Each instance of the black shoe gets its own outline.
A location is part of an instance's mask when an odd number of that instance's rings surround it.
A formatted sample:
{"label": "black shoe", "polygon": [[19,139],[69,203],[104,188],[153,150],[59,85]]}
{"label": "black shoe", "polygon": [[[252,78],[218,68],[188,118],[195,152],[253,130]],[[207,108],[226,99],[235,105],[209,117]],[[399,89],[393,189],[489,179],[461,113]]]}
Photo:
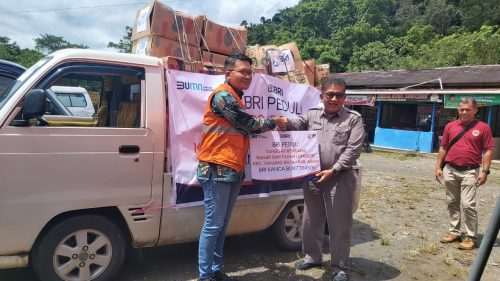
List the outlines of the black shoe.
{"label": "black shoe", "polygon": [[311,263],[304,260],[300,260],[295,263],[295,268],[301,270],[306,270],[317,267],[321,267],[321,263]]}
{"label": "black shoe", "polygon": [[222,271],[215,271],[214,274],[215,280],[218,281],[237,281],[237,280],[230,277]]}

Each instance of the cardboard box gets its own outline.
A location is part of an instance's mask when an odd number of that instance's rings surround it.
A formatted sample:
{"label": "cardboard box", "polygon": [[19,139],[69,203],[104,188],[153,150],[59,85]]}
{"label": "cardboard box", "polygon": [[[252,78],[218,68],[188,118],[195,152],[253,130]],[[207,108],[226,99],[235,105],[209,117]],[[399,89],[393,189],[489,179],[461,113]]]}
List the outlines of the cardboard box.
{"label": "cardboard box", "polygon": [[181,45],[176,41],[172,40],[156,35],[150,35],[152,36],[143,37],[137,40],[133,41],[132,49],[132,53],[139,55],[146,55],[160,57],[172,56],[179,57],[183,58],[188,61],[199,61],[201,57],[201,50],[199,47],[190,45]]}
{"label": "cardboard box", "polygon": [[267,50],[276,49],[278,49],[278,47],[274,45],[262,46],[257,44],[257,45],[252,46],[248,46],[245,52],[246,55],[251,58],[253,62],[252,65],[255,67],[260,68],[264,68],[267,74],[268,72],[269,74],[270,61],[269,57],[267,55]]}
{"label": "cardboard box", "polygon": [[168,57],[163,57],[161,58],[163,62],[163,66],[168,69],[173,69],[183,71],[193,72],[197,72],[201,71],[203,65],[199,62],[190,62],[186,61],[179,57],[167,56]]}
{"label": "cardboard box", "polygon": [[158,35],[172,40],[176,40],[185,44],[189,44],[195,46],[199,46],[201,41],[202,29],[204,25],[205,17],[203,16],[195,16],[195,17],[175,11],[162,3],[154,0],[152,3],[141,9],[137,13],[135,22],[132,28],[132,40],[136,40],[142,37],[154,35]]}
{"label": "cardboard box", "polygon": [[203,67],[201,72],[199,73],[203,73],[213,75],[224,74],[224,67],[219,65],[215,65],[210,63],[202,62]]}
{"label": "cardboard box", "polygon": [[183,71],[200,73],[211,74],[224,74],[223,69],[219,66],[215,66],[209,63],[204,63],[200,61],[189,62],[182,59],[183,58],[169,56],[167,57],[162,57],[163,64],[165,68],[170,69],[174,69]]}
{"label": "cardboard box", "polygon": [[204,62],[209,62],[213,64],[214,65],[224,66],[225,60],[228,56],[227,55],[219,54],[213,52],[209,52],[205,50],[203,50],[202,53],[202,59],[200,59]]}
{"label": "cardboard box", "polygon": [[254,73],[266,74],[266,75],[268,74],[267,69],[268,68],[260,67],[253,67],[252,65],[252,69]]}
{"label": "cardboard box", "polygon": [[303,72],[304,68],[300,53],[297,45],[294,41],[280,46],[276,49],[267,49],[267,54],[270,60],[271,70],[270,68],[270,73],[278,73],[289,72],[298,70]]}
{"label": "cardboard box", "polygon": [[292,83],[303,84],[308,84],[307,78],[303,70],[300,70],[296,69],[296,70],[286,73],[282,73],[275,76],[278,77],[281,79],[286,80]]}
{"label": "cardboard box", "polygon": [[319,65],[316,65],[315,68],[315,73],[314,84],[316,87],[320,87],[322,82],[324,78],[330,76],[330,65],[328,64],[323,64]]}
{"label": "cardboard box", "polygon": [[244,53],[246,49],[247,41],[247,29],[243,26],[234,28],[221,25],[212,21],[207,19],[203,30],[204,35],[204,39],[201,43],[202,49],[207,50],[220,54],[226,55],[230,55],[236,52]]}
{"label": "cardboard box", "polygon": [[314,85],[315,66],[316,65],[314,60],[307,60],[303,62],[304,70],[304,72],[306,76],[308,84],[313,85]]}

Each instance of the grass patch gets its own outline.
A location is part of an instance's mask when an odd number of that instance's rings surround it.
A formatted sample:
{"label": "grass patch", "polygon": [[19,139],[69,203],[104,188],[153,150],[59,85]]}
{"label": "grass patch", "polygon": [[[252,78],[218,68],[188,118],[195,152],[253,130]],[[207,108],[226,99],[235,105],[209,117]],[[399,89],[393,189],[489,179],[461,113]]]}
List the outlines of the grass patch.
{"label": "grass patch", "polygon": [[417,248],[417,250],[420,254],[429,253],[427,254],[437,255],[439,252],[439,248],[437,244],[435,243],[431,243],[425,246],[421,246]]}
{"label": "grass patch", "polygon": [[416,237],[426,241],[428,240],[428,237],[424,232],[420,231],[419,232],[416,236]]}
{"label": "grass patch", "polygon": [[380,244],[384,246],[389,246],[390,244],[390,238],[386,237],[388,236],[383,236],[380,240]]}
{"label": "grass patch", "polygon": [[403,161],[420,157],[422,157],[422,156],[419,152],[411,151],[402,151],[382,150],[375,150],[371,153],[373,154],[391,158]]}

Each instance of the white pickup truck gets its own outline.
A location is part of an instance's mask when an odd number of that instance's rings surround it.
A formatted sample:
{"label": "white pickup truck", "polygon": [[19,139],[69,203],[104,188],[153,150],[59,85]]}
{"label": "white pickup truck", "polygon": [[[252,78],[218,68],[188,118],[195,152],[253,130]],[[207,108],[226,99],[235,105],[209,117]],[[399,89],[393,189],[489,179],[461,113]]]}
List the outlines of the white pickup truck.
{"label": "white pickup truck", "polygon": [[[49,55],[28,69],[7,92],[0,97],[0,268],[32,266],[40,280],[109,280],[119,271],[128,249],[197,241],[204,214],[202,205],[187,207],[149,208],[150,202],[172,202],[172,174],[167,162],[167,94],[166,71],[161,58],[85,50],[62,50]],[[289,249],[299,249],[301,244],[300,230],[303,207],[303,195],[299,192],[259,198],[251,198],[238,201],[228,228],[228,235],[256,232],[270,228],[276,235],[279,244]],[[47,110],[47,91],[54,85],[79,86],[94,94],[93,101],[96,105],[96,112],[93,117],[51,115]]]}

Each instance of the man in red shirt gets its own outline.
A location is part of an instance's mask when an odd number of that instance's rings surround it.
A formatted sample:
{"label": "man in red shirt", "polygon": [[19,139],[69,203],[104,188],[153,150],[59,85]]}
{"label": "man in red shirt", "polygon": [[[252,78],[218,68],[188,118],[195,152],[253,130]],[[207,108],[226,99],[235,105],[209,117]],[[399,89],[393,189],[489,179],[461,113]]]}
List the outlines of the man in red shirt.
{"label": "man in red shirt", "polygon": [[[440,183],[443,178],[446,188],[446,192],[450,222],[449,233],[440,239],[442,243],[450,243],[461,240],[460,222],[461,218],[461,206],[464,214],[465,238],[459,245],[458,249],[469,250],[477,248],[477,233],[478,225],[476,205],[476,196],[477,188],[486,182],[493,155],[493,141],[490,127],[486,123],[479,121],[468,130],[452,147],[448,149],[450,142],[463,131],[465,127],[474,120],[478,110],[475,98],[462,98],[459,103],[458,108],[459,119],[447,124],[443,133],[441,145],[436,163],[436,178]],[[441,164],[444,160],[446,164],[442,170]],[[479,168],[482,163],[482,170]]]}

